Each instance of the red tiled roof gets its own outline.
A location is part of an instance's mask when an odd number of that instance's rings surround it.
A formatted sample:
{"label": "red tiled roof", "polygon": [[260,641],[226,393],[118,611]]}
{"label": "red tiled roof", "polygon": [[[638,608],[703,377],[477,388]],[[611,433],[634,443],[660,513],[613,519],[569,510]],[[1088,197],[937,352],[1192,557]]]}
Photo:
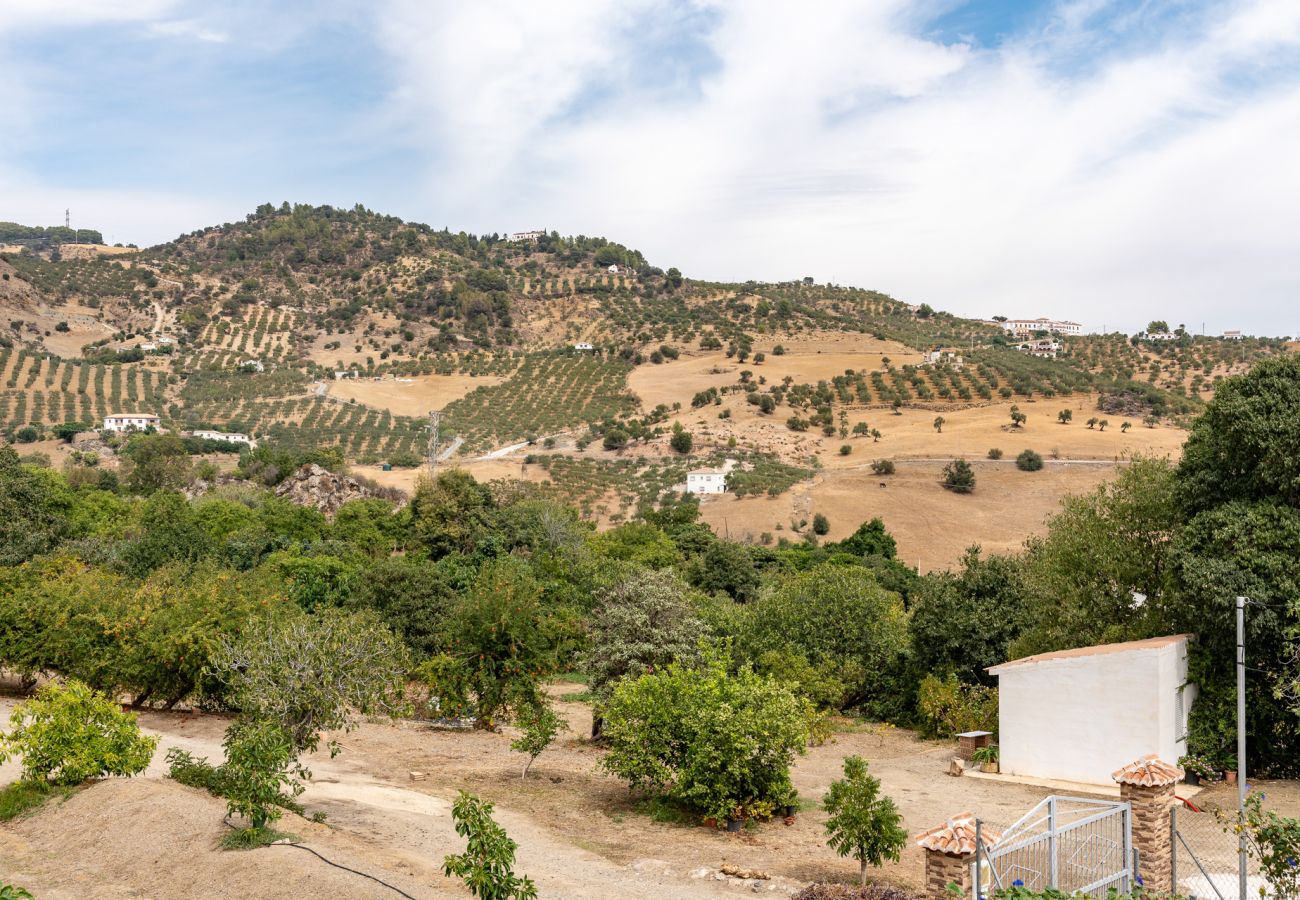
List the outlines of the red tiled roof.
{"label": "red tiled roof", "polygon": [[[968,811],[956,815],[950,818],[943,824],[917,835],[915,839],[921,848],[958,856],[975,853],[976,825],[976,818],[973,813]],[[1000,838],[1000,831],[981,826],[981,838],[986,845],[994,843]]]}
{"label": "red tiled roof", "polygon": [[1121,784],[1149,787],[1162,786],[1176,783],[1184,776],[1184,770],[1161,760],[1154,754],[1150,754],[1123,767],[1112,774],[1112,779]]}

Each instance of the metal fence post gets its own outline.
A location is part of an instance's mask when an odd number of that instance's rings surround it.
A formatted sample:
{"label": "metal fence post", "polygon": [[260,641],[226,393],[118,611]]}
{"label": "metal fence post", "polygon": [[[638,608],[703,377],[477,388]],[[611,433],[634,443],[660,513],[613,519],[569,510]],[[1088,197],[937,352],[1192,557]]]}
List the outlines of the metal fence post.
{"label": "metal fence post", "polygon": [[1171,807],[1170,840],[1171,879],[1169,889],[1171,895],[1176,894],[1178,882],[1177,873],[1177,859],[1178,853],[1177,840],[1178,830],[1177,826],[1178,806],[1176,803]]}
{"label": "metal fence post", "polygon": [[1049,857],[1049,887],[1058,888],[1058,847],[1056,805],[1056,795],[1049,796],[1048,817],[1049,841],[1048,853]]}
{"label": "metal fence post", "polygon": [[982,900],[980,864],[981,856],[983,850],[982,841],[982,822],[977,817],[975,825],[975,870],[973,874],[972,882],[974,886],[974,900]]}

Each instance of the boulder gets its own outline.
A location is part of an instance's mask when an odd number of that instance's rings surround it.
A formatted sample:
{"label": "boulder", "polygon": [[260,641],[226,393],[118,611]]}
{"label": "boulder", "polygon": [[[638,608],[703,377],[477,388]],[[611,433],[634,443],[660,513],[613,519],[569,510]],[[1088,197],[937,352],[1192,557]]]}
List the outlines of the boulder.
{"label": "boulder", "polygon": [[295,503],[317,509],[328,515],[332,515],[344,504],[352,500],[376,496],[372,491],[350,476],[336,474],[316,464],[305,464],[276,487],[275,492],[277,496],[285,498]]}

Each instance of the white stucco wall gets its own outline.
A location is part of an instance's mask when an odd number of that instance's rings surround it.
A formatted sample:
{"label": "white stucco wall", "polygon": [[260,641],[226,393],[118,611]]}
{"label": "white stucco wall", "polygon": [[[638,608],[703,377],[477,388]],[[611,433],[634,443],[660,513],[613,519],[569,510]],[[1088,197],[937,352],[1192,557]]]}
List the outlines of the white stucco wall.
{"label": "white stucco wall", "polygon": [[1178,693],[1186,681],[1186,640],[1158,647],[1143,647],[1062,658],[1049,658],[1007,667],[999,671],[999,735],[1001,771],[1009,774],[1110,785],[1112,771],[1152,752],[1172,764],[1185,753],[1185,719],[1195,695],[1194,685],[1184,689],[1183,721],[1178,721]]}

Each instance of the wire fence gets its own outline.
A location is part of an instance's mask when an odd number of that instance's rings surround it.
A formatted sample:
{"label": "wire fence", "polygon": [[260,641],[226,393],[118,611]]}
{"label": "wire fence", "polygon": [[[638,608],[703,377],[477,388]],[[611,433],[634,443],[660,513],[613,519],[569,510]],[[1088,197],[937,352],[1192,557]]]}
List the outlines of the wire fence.
{"label": "wire fence", "polygon": [[[1180,803],[1174,810],[1173,892],[1196,900],[1239,900],[1239,865],[1238,842],[1236,834],[1226,830],[1211,811],[1200,811]],[[1248,858],[1247,898],[1265,896],[1260,890],[1267,885],[1253,856]]]}

